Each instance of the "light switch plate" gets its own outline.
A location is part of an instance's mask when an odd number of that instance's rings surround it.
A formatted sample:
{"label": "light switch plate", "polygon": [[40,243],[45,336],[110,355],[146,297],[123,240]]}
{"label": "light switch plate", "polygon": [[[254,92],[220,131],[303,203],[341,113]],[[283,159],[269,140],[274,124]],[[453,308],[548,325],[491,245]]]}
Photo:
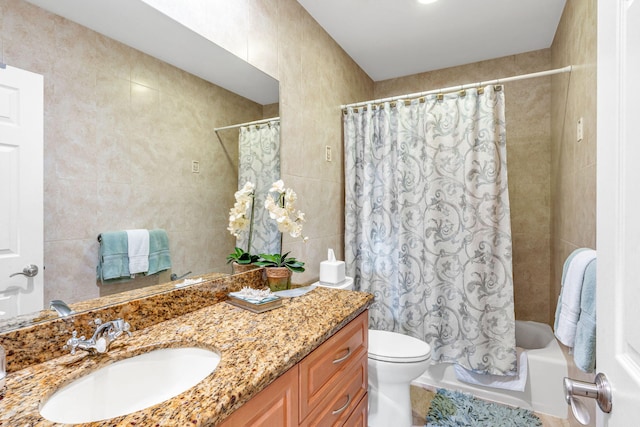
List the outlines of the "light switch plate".
{"label": "light switch plate", "polygon": [[326,146],[325,149],[325,159],[327,162],[331,162],[332,160],[332,151],[331,146]]}
{"label": "light switch plate", "polygon": [[580,117],[577,122],[577,142],[581,142],[583,139],[583,119],[584,118]]}

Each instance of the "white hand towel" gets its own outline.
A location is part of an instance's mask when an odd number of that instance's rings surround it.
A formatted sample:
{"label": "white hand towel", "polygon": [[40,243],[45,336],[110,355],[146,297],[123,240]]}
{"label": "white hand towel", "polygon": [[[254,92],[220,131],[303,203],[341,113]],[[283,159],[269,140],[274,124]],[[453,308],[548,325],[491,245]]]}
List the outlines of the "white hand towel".
{"label": "white hand towel", "polygon": [[517,348],[517,376],[504,376],[484,374],[478,374],[468,370],[458,365],[454,365],[454,370],[456,377],[459,381],[482,386],[510,390],[521,391],[525,391],[528,374],[528,361],[526,351],[521,348]]}
{"label": "white hand towel", "polygon": [[129,266],[129,273],[132,274],[147,272],[149,268],[149,232],[145,229],[136,229],[134,230],[127,230]]}
{"label": "white hand towel", "polygon": [[582,288],[585,270],[587,266],[592,260],[596,258],[596,251],[592,250],[584,250],[574,256],[568,267],[566,276],[562,286],[559,304],[561,304],[555,328],[555,335],[561,343],[569,347],[573,347],[575,342],[576,330],[581,308],[580,307]]}

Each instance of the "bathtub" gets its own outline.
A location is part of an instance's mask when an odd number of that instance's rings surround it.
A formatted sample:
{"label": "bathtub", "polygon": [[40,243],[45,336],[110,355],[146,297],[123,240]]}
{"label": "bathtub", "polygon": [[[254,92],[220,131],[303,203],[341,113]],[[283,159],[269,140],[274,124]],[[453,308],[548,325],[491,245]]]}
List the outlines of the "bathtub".
{"label": "bathtub", "polygon": [[528,376],[525,390],[521,392],[474,385],[458,381],[455,375],[453,365],[444,363],[432,364],[424,374],[412,382],[414,385],[430,389],[442,388],[469,393],[479,398],[508,405],[524,408],[564,419],[568,418],[568,406],[564,400],[563,380],[568,374],[567,362],[562,350],[549,326],[542,323],[527,321],[516,321],[516,345],[526,350],[528,361]]}

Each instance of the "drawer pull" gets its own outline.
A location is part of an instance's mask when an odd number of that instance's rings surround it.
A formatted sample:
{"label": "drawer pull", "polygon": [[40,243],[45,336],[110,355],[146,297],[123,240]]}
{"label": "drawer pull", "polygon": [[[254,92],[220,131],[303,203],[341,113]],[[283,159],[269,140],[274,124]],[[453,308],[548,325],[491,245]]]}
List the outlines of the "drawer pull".
{"label": "drawer pull", "polygon": [[342,362],[347,359],[350,355],[351,354],[351,350],[349,346],[345,355],[343,357],[333,360],[332,364],[337,364]]}
{"label": "drawer pull", "polygon": [[345,404],[345,405],[338,409],[333,411],[332,414],[333,415],[337,415],[344,411],[349,405],[351,400],[351,398],[349,394],[347,396],[347,401]]}

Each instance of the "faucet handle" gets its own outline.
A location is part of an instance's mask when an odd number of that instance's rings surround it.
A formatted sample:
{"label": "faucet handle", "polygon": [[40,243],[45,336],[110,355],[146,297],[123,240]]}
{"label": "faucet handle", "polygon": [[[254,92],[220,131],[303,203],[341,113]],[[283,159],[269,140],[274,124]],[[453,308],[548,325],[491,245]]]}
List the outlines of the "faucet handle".
{"label": "faucet handle", "polygon": [[110,334],[111,338],[114,339],[120,336],[124,332],[128,334],[128,336],[132,336],[132,333],[130,331],[130,324],[122,319],[117,319],[111,322],[112,323]]}
{"label": "faucet handle", "polygon": [[99,337],[95,344],[95,348],[96,352],[100,353],[104,353],[106,352],[108,347],[108,343],[106,339],[103,337]]}
{"label": "faucet handle", "polygon": [[77,332],[75,329],[72,333],[72,338],[69,339],[63,347],[64,350],[71,349],[70,353],[75,356],[76,350],[80,342],[85,340],[85,336],[81,336],[80,338],[77,338]]}
{"label": "faucet handle", "polygon": [[131,330],[130,332],[131,327],[129,323],[123,320],[122,331],[126,333],[127,333],[127,335],[131,337],[132,335]]}

